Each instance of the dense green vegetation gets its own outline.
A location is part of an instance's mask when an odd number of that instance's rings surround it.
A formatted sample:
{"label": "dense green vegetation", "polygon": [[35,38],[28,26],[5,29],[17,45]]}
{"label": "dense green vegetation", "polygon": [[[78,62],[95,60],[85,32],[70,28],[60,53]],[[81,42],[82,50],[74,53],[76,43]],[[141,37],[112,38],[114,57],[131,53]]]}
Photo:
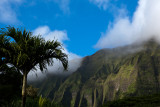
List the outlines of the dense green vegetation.
{"label": "dense green vegetation", "polygon": [[140,44],[133,45],[122,47],[111,49],[103,49],[90,56],[84,57],[80,67],[77,71],[67,77],[62,79],[63,78],[58,77],[54,80],[55,75],[51,76],[51,75],[40,83],[38,83],[39,93],[55,102],[60,103],[68,107],[78,107],[76,106],[83,107],[95,107],[100,106],[106,103],[106,102],[125,98],[126,97],[134,97],[138,96],[149,95],[159,93],[160,87],[159,88],[160,80],[160,45],[155,42],[154,40],[150,40]]}
{"label": "dense green vegetation", "polygon": [[136,97],[132,97],[121,99],[114,101],[108,101],[107,103],[102,106],[103,107],[156,107],[160,106],[160,94],[154,94],[156,95],[142,96]]}

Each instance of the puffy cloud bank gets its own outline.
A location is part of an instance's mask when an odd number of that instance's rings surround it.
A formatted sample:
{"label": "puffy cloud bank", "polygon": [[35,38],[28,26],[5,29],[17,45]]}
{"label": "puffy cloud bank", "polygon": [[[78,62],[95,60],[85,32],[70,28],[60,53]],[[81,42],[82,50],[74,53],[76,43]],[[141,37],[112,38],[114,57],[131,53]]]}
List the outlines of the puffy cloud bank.
{"label": "puffy cloud bank", "polygon": [[100,38],[95,46],[97,48],[111,48],[119,46],[122,46],[134,43],[135,42],[142,42],[147,40],[151,38],[155,38],[159,43],[160,41],[160,0],[139,0],[138,2],[138,6],[132,18],[129,18],[129,16],[122,17],[118,17],[114,23],[113,22],[112,26],[109,26],[106,32],[102,34]]}

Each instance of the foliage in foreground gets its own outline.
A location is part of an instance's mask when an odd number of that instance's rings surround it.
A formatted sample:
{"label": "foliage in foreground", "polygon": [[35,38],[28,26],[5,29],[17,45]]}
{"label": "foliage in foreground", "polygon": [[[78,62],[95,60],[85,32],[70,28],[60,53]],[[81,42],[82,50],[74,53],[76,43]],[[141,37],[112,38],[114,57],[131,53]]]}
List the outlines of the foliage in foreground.
{"label": "foliage in foreground", "polygon": [[21,94],[21,90],[22,76],[14,67],[10,67],[10,68],[6,65],[2,65],[4,66],[0,66],[0,106],[8,104],[8,103],[14,99],[20,98]]}
{"label": "foliage in foreground", "polygon": [[106,105],[105,103],[102,107],[155,107],[160,106],[160,94],[154,94],[156,95],[145,96],[135,97],[131,97],[118,100],[114,101],[108,101]]}
{"label": "foliage in foreground", "polygon": [[[52,102],[48,99],[44,98],[41,96],[39,97],[34,98],[28,97],[27,98],[26,103],[26,107],[62,107],[62,106],[53,102]],[[21,107],[21,99],[18,99],[14,100],[10,103],[7,105],[1,106],[4,107]]]}

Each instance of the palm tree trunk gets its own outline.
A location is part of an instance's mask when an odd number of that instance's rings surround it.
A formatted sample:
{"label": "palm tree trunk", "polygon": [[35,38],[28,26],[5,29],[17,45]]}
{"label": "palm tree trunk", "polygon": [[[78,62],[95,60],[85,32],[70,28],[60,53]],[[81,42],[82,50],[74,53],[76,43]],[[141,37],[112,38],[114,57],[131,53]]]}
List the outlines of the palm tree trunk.
{"label": "palm tree trunk", "polygon": [[27,74],[28,73],[24,72],[23,77],[23,81],[22,94],[22,107],[25,107],[26,101],[26,92],[27,78]]}

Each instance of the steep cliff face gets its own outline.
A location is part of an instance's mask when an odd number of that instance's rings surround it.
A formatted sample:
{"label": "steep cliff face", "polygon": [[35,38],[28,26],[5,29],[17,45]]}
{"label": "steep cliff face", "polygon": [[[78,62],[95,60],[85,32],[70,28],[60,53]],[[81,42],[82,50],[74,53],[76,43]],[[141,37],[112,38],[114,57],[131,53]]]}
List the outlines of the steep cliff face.
{"label": "steep cliff face", "polygon": [[138,45],[134,45],[123,47],[112,49],[104,49],[97,52],[94,55],[85,57],[80,68],[75,72],[71,75],[62,79],[57,79],[58,83],[53,79],[47,79],[45,82],[45,86],[41,85],[40,89],[41,89],[40,93],[50,98],[54,101],[60,103],[66,107],[95,107],[99,106],[108,101],[112,100],[119,99],[129,96],[136,96],[150,94],[159,93],[160,88],[159,83],[160,85],[160,46],[152,40]]}

